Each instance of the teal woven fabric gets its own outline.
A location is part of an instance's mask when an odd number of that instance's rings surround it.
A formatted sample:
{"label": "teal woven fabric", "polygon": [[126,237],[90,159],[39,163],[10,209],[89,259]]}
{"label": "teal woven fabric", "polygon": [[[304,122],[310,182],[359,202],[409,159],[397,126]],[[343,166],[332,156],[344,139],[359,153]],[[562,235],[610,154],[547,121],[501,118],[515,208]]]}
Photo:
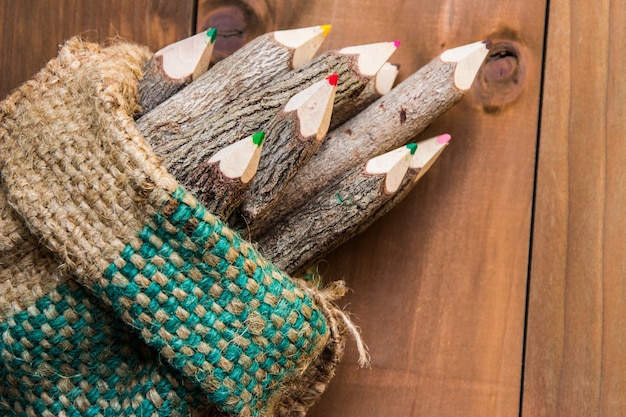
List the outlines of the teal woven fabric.
{"label": "teal woven fabric", "polygon": [[104,287],[97,285],[93,288],[97,294],[107,298],[120,315],[131,315],[130,325],[142,330],[142,335],[149,345],[157,349],[178,369],[189,376],[208,392],[208,398],[225,411],[240,415],[258,415],[277,393],[286,376],[294,374],[302,357],[312,357],[329,331],[324,317],[308,296],[286,275],[260,256],[253,247],[200,205],[193,208],[184,203],[185,191],[179,188],[168,203],[139,234],[141,244],[127,245],[119,257],[105,272],[105,277],[110,283]]}
{"label": "teal woven fabric", "polygon": [[202,394],[191,386],[184,386],[178,373],[159,363],[153,352],[141,350],[140,342],[130,334],[127,328],[80,286],[71,280],[40,299],[33,305],[8,317],[6,321],[0,323],[0,411],[2,415],[21,416],[52,416],[63,415],[75,417],[110,416],[185,416],[191,407],[197,406]]}

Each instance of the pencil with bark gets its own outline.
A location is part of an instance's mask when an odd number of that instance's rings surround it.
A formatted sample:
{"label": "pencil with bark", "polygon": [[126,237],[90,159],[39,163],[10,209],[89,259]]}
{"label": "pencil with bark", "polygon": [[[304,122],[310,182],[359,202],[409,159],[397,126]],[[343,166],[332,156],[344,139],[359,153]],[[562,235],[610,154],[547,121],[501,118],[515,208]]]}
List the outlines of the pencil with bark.
{"label": "pencil with bark", "polygon": [[264,131],[259,131],[219,151],[206,161],[201,172],[203,177],[193,179],[199,186],[199,190],[196,196],[205,206],[211,212],[226,221],[234,209],[240,205],[251,182],[257,172],[265,135]]}
{"label": "pencil with bark", "polygon": [[260,89],[267,83],[301,66],[313,57],[331,29],[330,24],[312,27],[270,32],[258,37],[212,67],[188,88],[170,97],[159,111],[153,113],[146,111],[137,123],[147,126],[162,123],[164,115],[177,114],[182,115],[191,122],[208,117],[220,109],[232,107],[233,100],[244,94],[249,94]]}
{"label": "pencil with bark", "polygon": [[306,164],[321,145],[329,127],[337,85],[338,75],[332,74],[291,97],[274,117],[267,127],[268,140],[262,154],[262,159],[258,170],[258,174],[252,181],[241,204],[239,211],[246,223],[262,215],[271,215],[271,208],[283,189],[300,167]]}
{"label": "pencil with bark", "polygon": [[289,273],[301,272],[305,268],[345,241],[360,233],[404,198],[440,155],[450,140],[450,136],[446,134],[417,143],[411,143],[371,159],[345,173],[337,183],[322,190],[287,218],[270,230],[254,238],[263,253],[280,267]]}
{"label": "pencil with bark", "polygon": [[249,95],[239,92],[239,98],[222,111],[212,114],[210,103],[199,103],[200,108],[194,109],[193,114],[185,112],[184,106],[172,107],[174,100],[178,101],[179,96],[189,94],[202,79],[198,80],[145,116],[138,120],[137,127],[150,144],[155,153],[162,158],[166,166],[189,191],[196,193],[200,188],[192,181],[203,174],[197,172],[201,167],[202,163],[219,150],[242,138],[260,130],[266,130],[267,124],[293,95],[335,72],[338,76],[337,89],[335,94],[334,109],[350,105],[352,99],[360,94],[368,82],[384,64],[397,47],[397,42],[382,42],[326,52],[298,69],[275,80],[261,90]]}
{"label": "pencil with bark", "polygon": [[166,46],[155,53],[149,61],[143,67],[143,77],[139,85],[138,93],[141,110],[139,116],[148,112],[200,76],[208,69],[217,33],[215,27],[203,32]]}
{"label": "pencil with bark", "polygon": [[330,130],[334,129],[357,114],[379,98],[388,93],[392,89],[399,70],[398,66],[386,61],[373,78],[371,78],[361,93],[352,100],[351,106],[343,106],[333,112],[330,125]]}
{"label": "pencil with bark", "polygon": [[[321,189],[334,182],[346,171],[374,156],[404,144],[416,137],[438,117],[459,101],[469,89],[490,47],[490,41],[482,41],[447,50],[348,121],[331,131],[318,151],[304,167],[293,177],[275,206],[272,221],[278,222],[288,217],[289,213],[305,203]],[[257,224],[250,227],[258,233],[272,224]]]}

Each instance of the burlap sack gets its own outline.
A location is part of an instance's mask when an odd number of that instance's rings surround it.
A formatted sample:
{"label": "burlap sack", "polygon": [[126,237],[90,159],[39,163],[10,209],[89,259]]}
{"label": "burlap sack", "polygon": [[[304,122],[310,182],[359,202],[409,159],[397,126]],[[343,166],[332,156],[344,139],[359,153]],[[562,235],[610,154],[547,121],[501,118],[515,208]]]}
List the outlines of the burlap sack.
{"label": "burlap sack", "polygon": [[[137,84],[149,52],[144,48],[124,43],[105,48],[73,39],[62,48],[57,58],[0,104],[0,166],[6,198],[13,208],[1,211],[12,232],[0,239],[0,251],[12,260],[1,265],[0,286],[5,297],[0,300],[0,368],[3,373],[0,406],[26,415],[176,415],[202,406],[202,397],[223,413],[241,416],[302,415],[316,401],[330,379],[343,348],[343,315],[331,302],[343,293],[341,285],[320,292],[278,270],[253,247],[202,207],[161,165],[135,127],[132,116],[137,110]],[[150,346],[146,353],[134,348],[137,334]]]}

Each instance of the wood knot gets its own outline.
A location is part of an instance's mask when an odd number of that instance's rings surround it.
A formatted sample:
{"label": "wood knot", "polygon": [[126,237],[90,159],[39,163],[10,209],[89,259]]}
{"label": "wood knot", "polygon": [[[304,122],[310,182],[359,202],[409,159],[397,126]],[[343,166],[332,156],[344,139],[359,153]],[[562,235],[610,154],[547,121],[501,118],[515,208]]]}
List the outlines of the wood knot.
{"label": "wood knot", "polygon": [[230,6],[223,6],[212,10],[202,18],[202,30],[206,30],[209,28],[217,28],[217,35],[211,60],[211,65],[230,55],[245,43],[246,34],[248,30],[243,12],[238,7]]}
{"label": "wood knot", "polygon": [[237,0],[226,2],[222,0],[201,0],[198,5],[198,12],[199,32],[212,27],[217,29],[217,35],[211,60],[211,65],[230,55],[249,41],[264,33],[273,30],[266,0]]}
{"label": "wood knot", "polygon": [[490,36],[492,43],[489,53],[477,77],[474,90],[474,96],[485,112],[490,113],[497,113],[510,104],[517,100],[524,88],[526,80],[527,52],[525,47],[519,41],[515,33],[509,30],[505,30]]}

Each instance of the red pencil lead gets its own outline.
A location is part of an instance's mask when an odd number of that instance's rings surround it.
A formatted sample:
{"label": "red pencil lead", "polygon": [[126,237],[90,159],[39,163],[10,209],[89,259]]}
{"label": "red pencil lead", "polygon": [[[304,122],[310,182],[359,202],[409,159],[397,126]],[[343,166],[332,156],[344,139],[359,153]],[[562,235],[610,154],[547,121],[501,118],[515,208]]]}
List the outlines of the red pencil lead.
{"label": "red pencil lead", "polygon": [[338,78],[338,74],[336,73],[334,73],[325,78],[328,80],[328,81],[330,85],[335,86],[337,85]]}

